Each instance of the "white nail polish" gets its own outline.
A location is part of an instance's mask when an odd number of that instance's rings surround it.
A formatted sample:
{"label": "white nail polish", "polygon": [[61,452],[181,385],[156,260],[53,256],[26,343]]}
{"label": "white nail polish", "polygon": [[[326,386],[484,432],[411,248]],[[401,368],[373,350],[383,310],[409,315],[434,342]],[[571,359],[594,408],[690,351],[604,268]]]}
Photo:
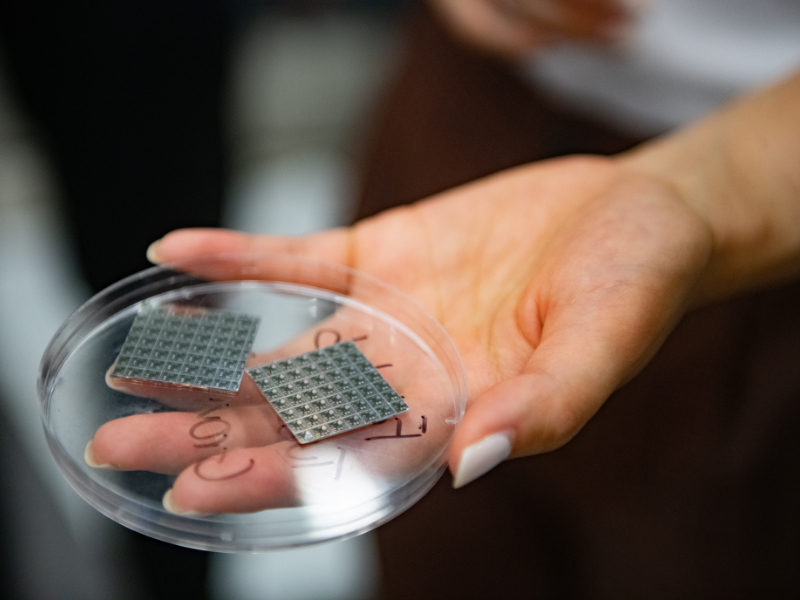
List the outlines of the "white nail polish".
{"label": "white nail polish", "polygon": [[453,488],[458,489],[480,477],[508,458],[511,452],[513,440],[513,431],[509,430],[491,435],[465,449],[462,453],[457,472],[453,482]]}
{"label": "white nail polish", "polygon": [[172,491],[170,488],[164,495],[162,501],[163,506],[166,511],[179,516],[195,517],[208,516],[209,513],[204,513],[193,511],[182,510],[175,506],[172,499]]}
{"label": "white nail polish", "polygon": [[84,459],[87,465],[94,468],[109,469],[114,469],[113,465],[109,464],[101,464],[97,463],[94,457],[92,446],[92,441],[89,441],[85,448],[84,455]]}

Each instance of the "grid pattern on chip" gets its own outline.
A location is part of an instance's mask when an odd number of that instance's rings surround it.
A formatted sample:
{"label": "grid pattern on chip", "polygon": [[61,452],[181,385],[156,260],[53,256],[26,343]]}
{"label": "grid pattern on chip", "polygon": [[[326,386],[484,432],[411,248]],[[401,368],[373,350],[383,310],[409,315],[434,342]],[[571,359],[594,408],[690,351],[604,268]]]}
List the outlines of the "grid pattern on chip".
{"label": "grid pattern on chip", "polygon": [[351,342],[345,342],[266,365],[247,369],[248,373],[300,443],[307,443],[352,430],[377,422],[407,411],[409,407],[384,379],[378,371]]}
{"label": "grid pattern on chip", "polygon": [[248,356],[253,345],[260,318],[217,309],[199,309],[168,305],[158,306],[142,305],[127,336],[111,376],[141,380],[176,384],[230,391],[238,391]]}

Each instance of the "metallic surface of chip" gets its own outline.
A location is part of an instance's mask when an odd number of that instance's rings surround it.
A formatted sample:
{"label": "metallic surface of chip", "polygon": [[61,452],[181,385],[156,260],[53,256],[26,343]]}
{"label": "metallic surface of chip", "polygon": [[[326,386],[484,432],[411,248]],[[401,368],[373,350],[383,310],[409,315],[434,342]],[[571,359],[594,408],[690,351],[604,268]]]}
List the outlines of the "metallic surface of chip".
{"label": "metallic surface of chip", "polygon": [[246,369],[248,373],[300,443],[304,444],[363,427],[407,411],[409,407],[357,348],[353,342],[345,342],[262,366]]}
{"label": "metallic surface of chip", "polygon": [[238,391],[248,356],[253,344],[260,319],[253,316],[215,309],[165,305],[152,306],[142,305],[125,340],[111,375],[115,377],[229,391]]}

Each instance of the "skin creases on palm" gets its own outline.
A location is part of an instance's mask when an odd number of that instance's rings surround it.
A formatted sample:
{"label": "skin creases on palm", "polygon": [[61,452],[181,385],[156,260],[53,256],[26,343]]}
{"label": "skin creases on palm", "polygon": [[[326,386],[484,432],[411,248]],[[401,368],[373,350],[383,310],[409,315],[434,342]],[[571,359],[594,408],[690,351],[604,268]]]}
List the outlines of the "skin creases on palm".
{"label": "skin creases on palm", "polygon": [[[382,369],[382,374],[394,389],[406,398],[411,410],[384,421],[301,447],[248,374],[244,374],[239,391],[234,394],[121,379],[108,379],[111,386],[121,391],[158,400],[177,411],[136,415],[109,421],[96,432],[91,444],[95,462],[121,470],[139,470],[178,475],[171,492],[171,502],[182,510],[200,513],[238,513],[293,506],[369,500],[369,496],[412,477],[445,451],[454,426],[452,402],[447,404],[447,391],[438,372],[404,340],[396,340],[391,350],[391,367]],[[388,364],[386,348],[350,321],[346,307],[316,327],[275,350],[250,356],[248,367],[262,365],[313,350],[317,345],[356,339],[357,348],[375,365]],[[397,444],[396,435],[404,435],[404,444]]]}

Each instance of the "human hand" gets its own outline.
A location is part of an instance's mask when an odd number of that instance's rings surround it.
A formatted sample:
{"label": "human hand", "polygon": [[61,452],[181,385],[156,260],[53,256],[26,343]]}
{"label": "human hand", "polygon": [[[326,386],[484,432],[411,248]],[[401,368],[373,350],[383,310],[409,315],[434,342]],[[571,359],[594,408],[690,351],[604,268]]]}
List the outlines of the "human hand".
{"label": "human hand", "polygon": [[431,0],[432,6],[456,37],[477,48],[511,58],[519,58],[534,49],[560,41],[571,40],[591,41],[601,43],[616,43],[624,40],[633,25],[637,10],[644,4],[644,0]]}
{"label": "human hand", "polygon": [[[515,168],[407,207],[395,209],[347,228],[296,238],[260,237],[219,230],[177,230],[154,244],[148,253],[153,262],[175,262],[211,254],[266,251],[293,254],[346,265],[379,278],[409,294],[438,318],[457,344],[467,370],[470,393],[467,410],[454,435],[449,458],[457,487],[470,482],[504,459],[554,450],[573,437],[612,393],[642,368],[688,307],[800,276],[800,219],[797,118],[800,105],[800,73],[767,90],[749,96],[685,130],[616,158],[572,157]],[[263,479],[242,492],[255,509],[269,507],[276,492],[263,483],[271,476],[267,468]],[[230,497],[220,497],[212,511],[247,510]],[[192,492],[180,504],[183,509],[201,510],[198,499]],[[91,463],[110,462],[98,446]]]}
{"label": "human hand", "polygon": [[407,207],[392,210],[352,227],[299,238],[258,237],[216,230],[191,230],[172,232],[154,246],[150,255],[158,261],[171,262],[210,253],[252,251],[286,252],[341,263],[379,278],[409,294],[436,316],[456,342],[467,370],[470,396],[465,416],[456,431],[450,451],[450,466],[461,486],[508,456],[516,457],[554,450],[572,438],[601,406],[610,394],[643,367],[686,310],[709,259],[711,240],[707,225],[666,184],[629,169],[617,159],[569,158],[517,168]]}

